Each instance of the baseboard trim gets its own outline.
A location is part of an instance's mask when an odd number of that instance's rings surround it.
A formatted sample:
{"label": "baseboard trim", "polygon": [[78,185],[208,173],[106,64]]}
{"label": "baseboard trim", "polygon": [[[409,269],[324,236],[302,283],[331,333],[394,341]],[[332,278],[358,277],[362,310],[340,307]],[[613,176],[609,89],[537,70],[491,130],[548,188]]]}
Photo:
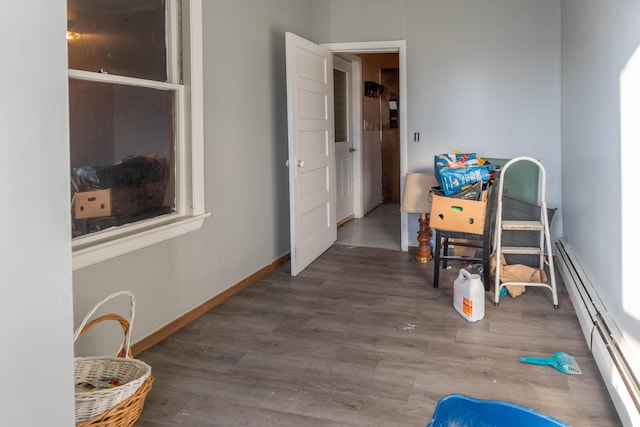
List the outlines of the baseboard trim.
{"label": "baseboard trim", "polygon": [[173,321],[162,328],[132,345],[131,349],[134,356],[138,355],[166,338],[176,332],[207,312],[220,304],[274,270],[278,267],[286,262],[290,259],[290,254],[286,254],[280,258],[251,275],[214,297]]}
{"label": "baseboard trim", "polygon": [[337,223],[337,227],[340,227],[345,224],[349,222],[354,219],[354,215],[352,214]]}

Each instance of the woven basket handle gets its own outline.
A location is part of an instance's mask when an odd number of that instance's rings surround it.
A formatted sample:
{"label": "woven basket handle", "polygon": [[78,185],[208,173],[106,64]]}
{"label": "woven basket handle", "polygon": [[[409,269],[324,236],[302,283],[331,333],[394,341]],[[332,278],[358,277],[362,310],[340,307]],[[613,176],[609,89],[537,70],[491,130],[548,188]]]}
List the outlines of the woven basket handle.
{"label": "woven basket handle", "polygon": [[[130,326],[128,321],[121,316],[117,314],[112,313],[110,314],[106,314],[90,321],[84,327],[77,336],[77,339],[84,335],[87,331],[96,325],[104,321],[109,320],[114,320],[118,322],[121,326],[123,330],[125,339],[129,331]],[[124,340],[120,347],[116,356],[119,357],[125,357],[125,344]],[[127,358],[133,358],[133,356],[130,349],[127,354]]]}
{"label": "woven basket handle", "polygon": [[[116,353],[118,357],[132,358],[131,351],[131,332],[135,316],[135,295],[130,291],[119,291],[110,295],[95,305],[93,309],[87,314],[80,325],[76,330],[74,334],[74,342],[76,342],[84,333],[97,324],[105,320],[116,320],[121,324],[125,336],[122,344]],[[107,314],[90,321],[89,320],[101,306],[110,300],[121,295],[125,295],[129,296],[130,302],[130,315],[128,321],[121,316],[116,314]]]}

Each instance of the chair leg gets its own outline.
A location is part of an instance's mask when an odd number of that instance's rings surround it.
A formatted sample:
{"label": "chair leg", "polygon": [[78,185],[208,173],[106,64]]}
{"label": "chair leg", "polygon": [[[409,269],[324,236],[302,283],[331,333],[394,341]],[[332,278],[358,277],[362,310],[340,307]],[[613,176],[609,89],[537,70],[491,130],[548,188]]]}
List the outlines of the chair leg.
{"label": "chair leg", "polygon": [[434,254],[432,254],[433,258],[434,265],[433,286],[434,288],[438,288],[439,284],[440,262],[440,256],[442,245],[440,233],[437,229],[436,231],[435,248]]}
{"label": "chair leg", "polygon": [[443,263],[442,267],[445,269],[447,268],[447,263],[448,261],[446,257],[447,256],[449,255],[449,239],[448,237],[444,237],[441,239],[445,241],[444,242],[442,246],[444,248],[443,251],[443,252],[445,256],[442,261]]}
{"label": "chair leg", "polygon": [[483,267],[484,283],[484,287],[486,292],[490,291],[490,279],[491,281],[490,274],[490,243],[489,239],[485,237],[483,241]]}

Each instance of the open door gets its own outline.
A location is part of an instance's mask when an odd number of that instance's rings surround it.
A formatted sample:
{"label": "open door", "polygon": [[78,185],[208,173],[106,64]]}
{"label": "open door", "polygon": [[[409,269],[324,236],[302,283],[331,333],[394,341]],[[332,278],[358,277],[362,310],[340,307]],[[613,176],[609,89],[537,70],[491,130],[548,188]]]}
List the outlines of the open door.
{"label": "open door", "polygon": [[334,109],[335,154],[336,172],[336,219],[339,224],[354,217],[354,151],[352,121],[352,67],[351,62],[334,55],[333,59]]}
{"label": "open door", "polygon": [[335,205],[336,196],[335,183],[335,162],[333,120],[333,64],[331,51],[291,33],[286,33],[286,73],[287,85],[289,169],[291,256],[291,275],[297,275],[335,242],[337,238]]}

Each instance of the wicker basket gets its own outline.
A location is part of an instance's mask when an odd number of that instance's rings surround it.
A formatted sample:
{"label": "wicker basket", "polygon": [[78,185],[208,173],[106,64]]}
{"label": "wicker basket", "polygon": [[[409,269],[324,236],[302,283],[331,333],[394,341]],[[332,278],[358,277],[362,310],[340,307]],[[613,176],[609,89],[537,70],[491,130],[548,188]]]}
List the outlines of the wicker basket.
{"label": "wicker basket", "polygon": [[97,417],[88,421],[76,425],[76,427],[130,427],[138,420],[142,412],[146,396],[150,390],[154,380],[153,376],[149,376],[148,378],[136,392],[134,395],[121,402],[108,411]]}
{"label": "wicker basket", "polygon": [[[75,413],[76,425],[89,426],[99,426],[108,425],[112,427],[130,426],[136,421],[140,414],[145,397],[152,385],[151,367],[142,361],[132,358],[130,347],[130,338],[135,312],[135,297],[130,291],[122,291],[110,295],[96,305],[87,315],[74,334],[74,342],[93,326],[105,320],[117,320],[121,325],[124,332],[124,340],[116,356],[78,357],[74,358],[74,377],[77,387],[102,377],[111,377],[119,379],[120,385],[114,388],[91,391],[76,390],[75,397]],[[129,321],[116,314],[107,314],[89,322],[89,320],[100,306],[119,295],[129,295],[131,308]],[[104,417],[109,418],[108,424],[101,424]],[[116,417],[121,420],[119,425],[115,421]]]}

